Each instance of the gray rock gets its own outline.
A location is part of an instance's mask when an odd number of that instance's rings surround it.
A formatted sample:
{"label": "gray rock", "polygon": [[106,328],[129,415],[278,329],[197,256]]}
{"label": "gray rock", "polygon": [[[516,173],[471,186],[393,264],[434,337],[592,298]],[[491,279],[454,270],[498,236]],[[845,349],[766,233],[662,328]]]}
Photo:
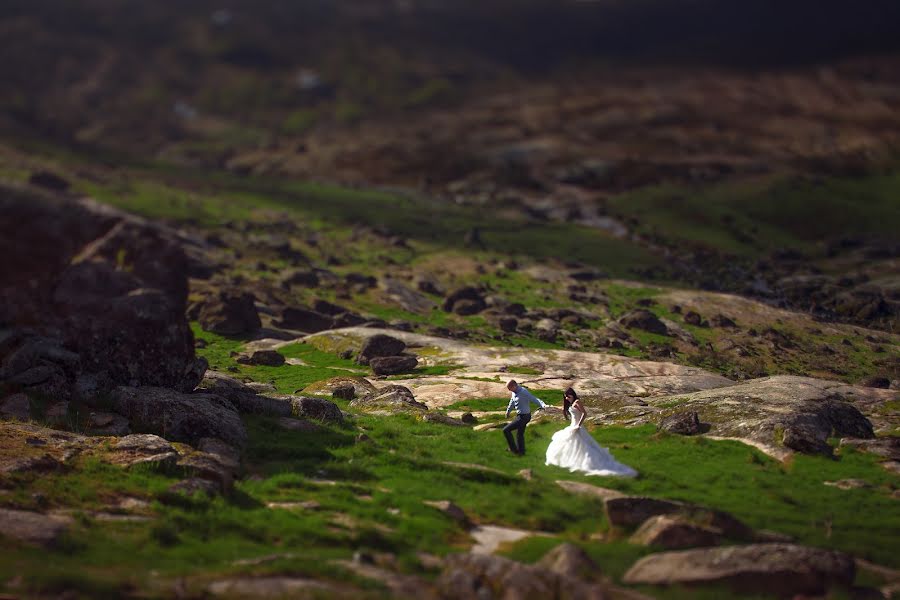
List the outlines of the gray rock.
{"label": "gray rock", "polygon": [[244,355],[237,357],[236,361],[241,364],[271,366],[280,366],[285,363],[285,359],[283,355],[274,350],[257,350],[248,355]]}
{"label": "gray rock", "polygon": [[456,522],[462,527],[467,530],[472,527],[472,523],[462,508],[448,500],[430,501],[425,500],[423,504],[436,509]]}
{"label": "gray rock", "polygon": [[296,417],[318,421],[334,423],[339,423],[343,421],[343,416],[339,407],[334,403],[328,400],[318,398],[304,397],[293,397],[291,402],[292,404],[292,414]]}
{"label": "gray rock", "polygon": [[345,400],[351,400],[355,398],[356,394],[355,389],[353,385],[343,385],[334,388],[332,392],[333,397]]}
{"label": "gray rock", "polygon": [[303,393],[314,395],[334,395],[335,390],[348,386],[353,387],[355,397],[362,397],[376,390],[374,385],[366,379],[362,377],[340,376],[312,384],[302,390]]}
{"label": "gray rock", "polygon": [[375,375],[391,375],[411,372],[418,366],[418,359],[414,356],[389,356],[385,357],[377,357],[369,359],[369,363]]}
{"label": "gray rock", "polygon": [[478,598],[504,600],[535,599],[557,600],[570,599],[598,600],[607,597],[603,586],[586,583],[571,575],[561,575],[543,567],[526,565],[502,557],[486,554],[458,554],[448,556],[445,561],[445,568],[436,583],[441,598],[451,599],[460,598]]}
{"label": "gray rock", "polygon": [[641,559],[625,574],[623,581],[630,584],[679,585],[727,584],[744,593],[752,592],[790,596],[797,594],[822,594],[833,585],[846,586],[852,584],[855,573],[854,561],[851,557],[839,552],[788,544],[773,543],[687,550],[654,554]]}
{"label": "gray rock", "polygon": [[259,395],[253,384],[246,384],[226,374],[214,371],[207,371],[197,391],[212,394],[228,400],[240,413],[255,414],[261,414],[273,416],[288,416],[292,413],[290,398],[283,398]]}
{"label": "gray rock", "polygon": [[468,315],[475,314],[484,310],[487,306],[482,291],[474,287],[464,287],[455,290],[447,295],[442,305],[442,309],[447,312],[454,312],[461,315]]}
{"label": "gray rock", "polygon": [[703,432],[703,428],[699,420],[699,414],[695,411],[686,411],[673,414],[663,419],[659,424],[658,430],[683,435],[696,435]]}
{"label": "gray rock", "polygon": [[89,417],[85,432],[89,435],[98,436],[125,436],[131,433],[128,421],[125,417],[114,413],[100,412],[91,412]]}
{"label": "gray rock", "polygon": [[629,312],[618,319],[618,323],[627,328],[632,329],[637,329],[661,335],[669,335],[668,330],[665,325],[656,315],[649,311],[644,309],[637,309]]}
{"label": "gray rock", "polygon": [[630,543],[638,545],[659,546],[668,549],[675,549],[718,545],[726,539],[721,530],[696,523],[680,515],[657,515],[646,520],[630,538]]}
{"label": "gray rock", "polygon": [[67,529],[69,520],[61,517],[50,516],[34,512],[6,509],[0,508],[0,535],[34,545],[46,547],[51,547]]}
{"label": "gray rock", "polygon": [[137,388],[121,387],[115,389],[112,395],[113,410],[127,418],[134,431],[151,431],[172,440],[191,444],[204,437],[216,437],[233,446],[242,447],[246,440],[246,431],[237,411],[230,402],[216,395],[203,393],[185,394],[162,388],[150,387]]}
{"label": "gray rock", "polygon": [[365,341],[357,358],[357,363],[367,365],[372,358],[381,357],[399,356],[406,348],[405,342],[396,338],[383,334],[376,334]]}
{"label": "gray rock", "polygon": [[116,464],[126,467],[131,467],[136,465],[153,464],[167,468],[173,466],[177,462],[179,454],[169,442],[159,436],[151,434],[132,434],[121,438],[112,446],[111,451],[107,456],[108,460]]}
{"label": "gray rock", "polygon": [[253,295],[245,292],[236,292],[224,291],[204,300],[200,305],[198,319],[203,329],[220,335],[233,336],[252,333],[256,331],[262,326]]}
{"label": "gray rock", "polygon": [[334,318],[330,316],[312,310],[292,307],[288,307],[282,311],[281,318],[274,323],[278,327],[301,331],[307,333],[314,333],[334,328]]}
{"label": "gray rock", "polygon": [[422,420],[429,422],[453,426],[465,427],[468,424],[459,419],[454,418],[435,411],[430,411],[422,415]]}
{"label": "gray rock", "polygon": [[580,548],[571,543],[565,542],[550,550],[537,562],[536,566],[565,577],[574,577],[586,581],[600,580],[602,572],[598,565]]}
{"label": "gray rock", "polygon": [[398,385],[389,385],[368,394],[362,398],[358,398],[350,402],[350,407],[365,412],[377,414],[417,413],[427,410],[427,406],[415,400],[414,396],[408,388]]}

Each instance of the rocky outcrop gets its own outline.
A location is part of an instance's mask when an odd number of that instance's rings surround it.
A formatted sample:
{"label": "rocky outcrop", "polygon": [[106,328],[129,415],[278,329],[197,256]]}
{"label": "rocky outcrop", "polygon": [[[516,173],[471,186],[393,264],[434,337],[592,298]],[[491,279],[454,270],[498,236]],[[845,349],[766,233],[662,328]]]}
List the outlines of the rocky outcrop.
{"label": "rocky outcrop", "polygon": [[362,398],[358,398],[350,402],[349,407],[369,413],[386,415],[404,413],[418,413],[427,410],[427,406],[415,400],[413,395],[409,388],[398,385],[389,385],[368,394]]}
{"label": "rocky outcrop", "polygon": [[[192,334],[184,317],[187,294],[187,260],[175,233],[141,219],[88,201],[23,189],[0,187],[0,213],[5,214],[0,227],[0,322],[31,329],[0,349],[4,381],[18,376],[20,382],[11,384],[27,391],[59,398],[76,391],[90,400],[118,385],[151,385],[190,391],[197,385],[205,368],[205,361],[195,358]],[[79,379],[89,383],[76,386]]]}
{"label": "rocky outcrop", "polygon": [[237,410],[230,402],[216,395],[204,393],[185,394],[162,388],[148,387],[139,388],[119,387],[114,390],[111,397],[113,410],[129,419],[133,431],[152,432],[167,439],[191,444],[204,437],[216,437],[234,446],[242,447],[246,440],[246,432]]}
{"label": "rocky outcrop", "polygon": [[354,393],[354,397],[363,397],[376,390],[374,385],[366,379],[362,377],[340,376],[312,384],[304,389],[301,393],[313,395],[334,395],[336,390],[348,387],[352,388]]}
{"label": "rocky outcrop", "polygon": [[710,433],[717,436],[747,438],[765,448],[772,448],[776,454],[784,448],[798,452],[832,454],[826,439],[835,436],[874,438],[871,422],[850,402],[860,402],[868,395],[884,391],[847,385],[836,382],[793,376],[775,376],[745,382],[731,386],[674,397],[648,398],[645,402],[651,406],[675,406],[661,410],[663,416],[675,412],[697,412],[701,421],[711,425]]}
{"label": "rocky outcrop", "polygon": [[698,413],[695,411],[687,411],[673,414],[663,419],[659,424],[658,430],[681,435],[696,435],[703,432],[704,428],[700,422]]}
{"label": "rocky outcrop", "polygon": [[630,584],[676,585],[726,584],[743,593],[753,592],[788,596],[799,594],[823,594],[833,585],[848,586],[854,580],[855,568],[853,558],[839,552],[788,544],[773,543],[688,550],[655,554],[642,558],[625,573],[623,581]]}
{"label": "rocky outcrop", "polygon": [[282,311],[280,319],[275,322],[278,327],[310,333],[314,333],[330,329],[334,327],[334,317],[312,310],[294,307],[288,307]]}

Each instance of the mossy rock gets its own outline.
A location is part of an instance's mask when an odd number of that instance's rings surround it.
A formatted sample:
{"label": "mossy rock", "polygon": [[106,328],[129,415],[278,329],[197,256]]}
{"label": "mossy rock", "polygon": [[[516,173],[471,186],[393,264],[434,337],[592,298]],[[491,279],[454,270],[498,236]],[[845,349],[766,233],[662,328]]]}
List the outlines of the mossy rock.
{"label": "mossy rock", "polygon": [[302,390],[302,394],[316,396],[329,396],[333,394],[336,389],[349,386],[353,386],[356,397],[363,397],[377,390],[373,384],[363,377],[353,376],[339,376],[311,384]]}
{"label": "mossy rock", "polygon": [[305,341],[320,351],[340,356],[343,352],[350,351],[355,355],[360,349],[364,340],[359,337],[346,334],[325,332],[314,336],[308,337]]}

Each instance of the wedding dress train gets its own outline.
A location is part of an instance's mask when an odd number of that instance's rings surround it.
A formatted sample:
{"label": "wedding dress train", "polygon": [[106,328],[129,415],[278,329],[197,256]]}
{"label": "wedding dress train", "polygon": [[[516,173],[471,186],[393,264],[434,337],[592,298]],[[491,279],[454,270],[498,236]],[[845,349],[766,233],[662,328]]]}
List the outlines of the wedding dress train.
{"label": "wedding dress train", "polygon": [[615,460],[608,450],[600,446],[585,428],[576,426],[583,413],[574,407],[570,407],[571,421],[569,426],[553,434],[552,439],[546,453],[546,464],[559,466],[574,471],[579,471],[589,475],[608,476],[620,476],[633,477],[638,474],[635,470]]}

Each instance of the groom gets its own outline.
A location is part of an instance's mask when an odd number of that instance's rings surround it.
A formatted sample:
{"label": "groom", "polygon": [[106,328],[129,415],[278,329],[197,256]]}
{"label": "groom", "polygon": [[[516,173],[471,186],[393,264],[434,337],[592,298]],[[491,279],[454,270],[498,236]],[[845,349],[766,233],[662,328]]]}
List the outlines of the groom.
{"label": "groom", "polygon": [[[535,403],[542,409],[548,407],[545,403],[536,397],[528,390],[514,380],[510,380],[507,385],[507,389],[511,392],[511,398],[505,415],[508,419],[511,410],[516,409],[517,415],[515,419],[502,429],[508,443],[510,452],[517,455],[524,455],[525,451],[524,433],[525,428],[531,417],[531,403]],[[512,433],[513,429],[517,431],[517,437],[518,445],[514,442]]]}

